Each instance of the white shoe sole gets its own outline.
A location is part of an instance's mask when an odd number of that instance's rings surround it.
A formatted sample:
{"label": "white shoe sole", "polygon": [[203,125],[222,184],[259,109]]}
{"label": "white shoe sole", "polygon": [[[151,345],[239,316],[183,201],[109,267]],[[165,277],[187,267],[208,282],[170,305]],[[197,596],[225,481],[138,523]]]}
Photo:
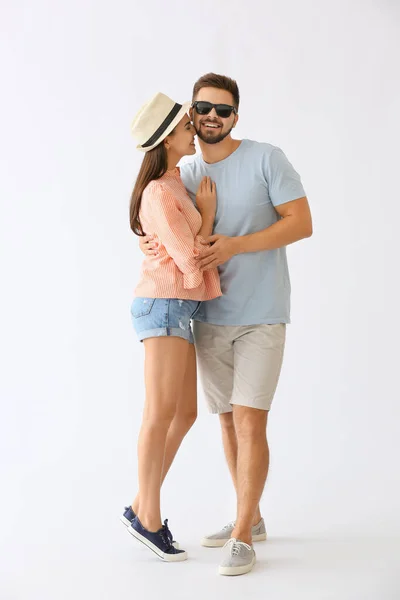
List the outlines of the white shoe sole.
{"label": "white shoe sole", "polygon": [[[225,544],[229,539],[230,538],[218,539],[212,539],[205,537],[200,542],[203,547],[221,547],[225,545]],[[266,541],[267,537],[267,533],[262,533],[264,534],[259,534],[252,536],[252,542]]]}
{"label": "white shoe sole", "polygon": [[187,553],[184,551],[177,554],[168,554],[163,552],[156,546],[146,538],[130,526],[128,529],[129,533],[155,553],[159,558],[165,562],[179,562],[187,560]]}
{"label": "white shoe sole", "polygon": [[231,576],[243,575],[249,572],[253,569],[254,565],[256,562],[256,558],[254,555],[253,559],[250,564],[241,566],[239,567],[222,567],[220,566],[218,571],[220,575]]}
{"label": "white shoe sole", "polygon": [[[121,516],[120,519],[123,524],[127,527],[129,528],[131,524],[131,522],[123,516]],[[173,544],[172,544],[175,549],[180,549],[180,546],[178,542],[174,541]]]}

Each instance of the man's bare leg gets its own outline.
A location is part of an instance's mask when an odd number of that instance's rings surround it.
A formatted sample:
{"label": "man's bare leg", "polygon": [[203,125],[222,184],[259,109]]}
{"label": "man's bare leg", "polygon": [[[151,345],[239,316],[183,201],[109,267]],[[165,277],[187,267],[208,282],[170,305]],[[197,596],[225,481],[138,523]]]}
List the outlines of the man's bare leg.
{"label": "man's bare leg", "polygon": [[[223,444],[225,455],[235,490],[238,494],[237,479],[237,467],[238,447],[238,443],[233,416],[233,412],[228,412],[219,415],[221,427]],[[253,520],[252,525],[258,524],[261,519],[261,514],[259,505],[257,505]]]}
{"label": "man's bare leg", "polygon": [[268,411],[233,405],[233,417],[237,439],[237,497],[238,503],[236,524],[231,536],[248,544],[252,543],[251,527],[254,523],[254,519],[265,484],[269,466],[269,449],[266,434],[266,430],[268,415]]}

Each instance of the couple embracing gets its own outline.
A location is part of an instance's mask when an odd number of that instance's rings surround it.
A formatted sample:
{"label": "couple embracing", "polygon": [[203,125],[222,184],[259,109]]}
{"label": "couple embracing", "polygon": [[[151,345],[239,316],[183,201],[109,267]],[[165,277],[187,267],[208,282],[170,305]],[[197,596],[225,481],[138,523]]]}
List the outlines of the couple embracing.
{"label": "couple embracing", "polygon": [[[239,90],[236,81],[210,72],[195,83],[191,102],[180,105],[159,92],[140,109],[133,122],[132,132],[144,157],[131,198],[130,213],[131,228],[140,238],[140,246],[145,256],[131,311],[134,328],[145,349],[145,380],[146,396],[138,447],[139,493],[121,517],[131,534],[166,562],[186,561],[187,553],[173,537],[167,521],[162,522],[160,496],[161,485],[185,436],[195,421],[197,412],[196,358],[209,411],[219,415],[225,454],[237,497],[237,518],[217,532],[203,537],[201,544],[208,547],[223,546],[219,569],[221,575],[239,575],[251,571],[256,561],[253,542],[267,539],[259,504],[268,473],[269,451],[267,436],[268,417],[281,370],[287,325],[290,321],[290,285],[285,246],[312,235],[310,208],[299,176],[281,149],[270,144],[232,138],[232,131],[238,122]],[[176,166],[183,156],[195,154],[195,134],[202,153],[180,168]]]}

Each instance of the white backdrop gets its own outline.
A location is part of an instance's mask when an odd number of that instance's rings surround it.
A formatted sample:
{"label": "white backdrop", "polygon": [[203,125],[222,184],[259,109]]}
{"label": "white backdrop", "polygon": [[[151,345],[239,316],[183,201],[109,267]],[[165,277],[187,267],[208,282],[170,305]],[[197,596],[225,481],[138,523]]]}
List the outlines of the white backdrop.
{"label": "white backdrop", "polygon": [[[224,593],[261,597],[256,584],[272,599],[286,597],[294,571],[297,584],[290,591],[290,598],[348,598],[369,598],[360,581],[367,581],[372,598],[398,598],[399,585],[385,569],[389,563],[375,550],[393,542],[392,559],[400,552],[399,421],[398,223],[400,218],[398,185],[400,8],[396,1],[265,1],[131,2],[127,0],[1,1],[1,313],[1,427],[2,497],[1,526],[2,600],[117,598],[145,597],[186,598]],[[193,81],[210,70],[237,78],[242,99],[236,135],[280,145],[302,176],[314,217],[314,237],[288,249],[292,281],[292,316],[284,367],[270,418],[271,470],[262,505],[271,541],[264,546],[261,564],[256,573],[231,583],[214,575],[219,556],[198,549],[197,539],[234,517],[234,496],[223,457],[217,419],[207,414],[200,393],[199,419],[184,444],[164,488],[164,507],[173,529],[195,559],[172,570],[141,551],[120,528],[119,514],[136,490],[136,441],[143,403],[142,350],[131,327],[129,309],[141,262],[136,237],[130,232],[128,218],[129,195],[141,158],[130,135],[130,121],[140,105],[159,89],[180,101],[190,99]],[[338,576],[322,562],[303,566],[285,561],[288,553],[300,558],[296,539],[333,539],[372,538],[372,555],[354,567],[352,552],[344,555],[354,587],[340,587]],[[316,591],[313,587],[314,564],[330,583]],[[295,544],[280,555],[277,540]],[[338,561],[338,554],[316,551],[319,555]]]}

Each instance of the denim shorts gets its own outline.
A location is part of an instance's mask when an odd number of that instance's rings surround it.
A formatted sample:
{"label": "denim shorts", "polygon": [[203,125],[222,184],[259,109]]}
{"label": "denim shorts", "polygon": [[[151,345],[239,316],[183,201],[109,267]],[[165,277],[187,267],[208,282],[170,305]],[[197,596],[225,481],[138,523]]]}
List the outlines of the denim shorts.
{"label": "denim shorts", "polygon": [[131,308],[131,314],[134,327],[140,341],[151,337],[170,336],[179,337],[184,339],[193,344],[194,341],[190,322],[200,306],[200,301],[158,298],[142,298],[138,297],[134,299]]}

